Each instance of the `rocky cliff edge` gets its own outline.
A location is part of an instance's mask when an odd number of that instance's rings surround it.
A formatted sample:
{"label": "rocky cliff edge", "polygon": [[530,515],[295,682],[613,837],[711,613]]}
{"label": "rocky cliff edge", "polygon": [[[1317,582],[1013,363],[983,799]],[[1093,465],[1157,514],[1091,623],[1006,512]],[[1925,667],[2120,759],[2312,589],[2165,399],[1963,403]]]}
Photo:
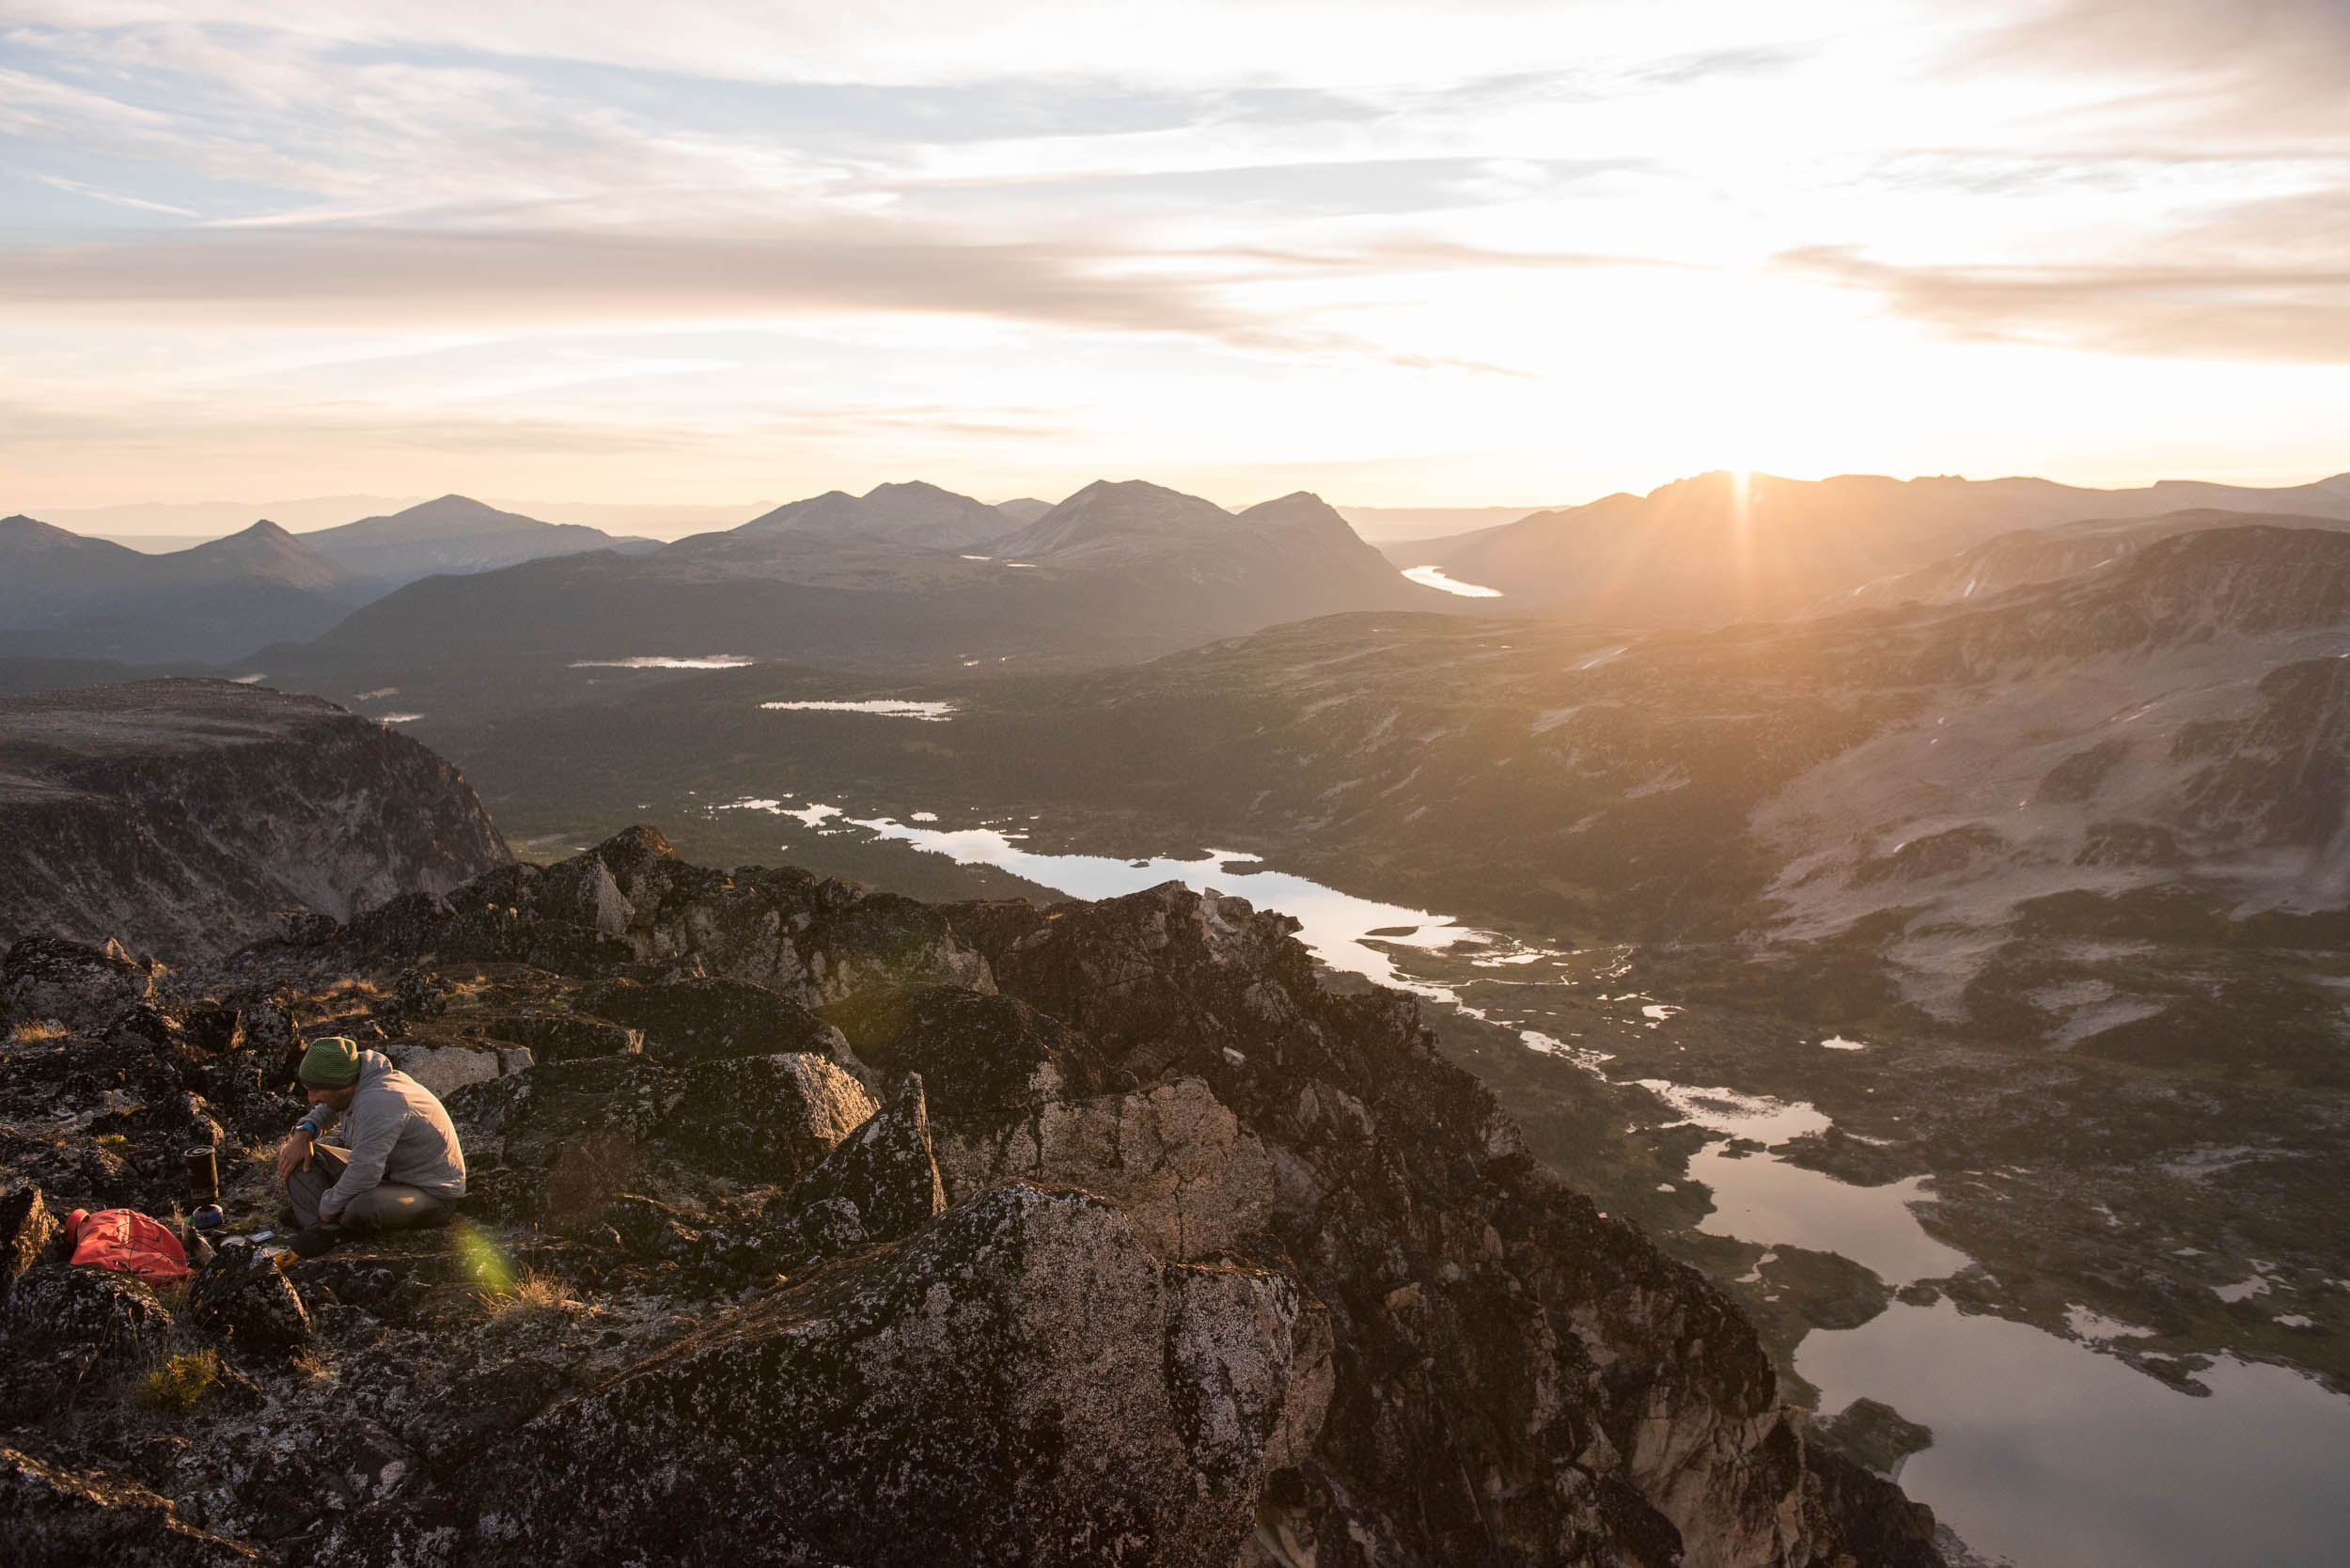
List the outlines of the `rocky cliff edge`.
{"label": "rocky cliff edge", "polygon": [[174,963],[216,956],[275,932],[279,911],[306,910],[339,920],[408,891],[446,892],[510,858],[475,793],[454,767],[414,740],[323,700],[222,680],[174,679],[2,698],[0,704],[0,947],[25,934],[107,941]]}

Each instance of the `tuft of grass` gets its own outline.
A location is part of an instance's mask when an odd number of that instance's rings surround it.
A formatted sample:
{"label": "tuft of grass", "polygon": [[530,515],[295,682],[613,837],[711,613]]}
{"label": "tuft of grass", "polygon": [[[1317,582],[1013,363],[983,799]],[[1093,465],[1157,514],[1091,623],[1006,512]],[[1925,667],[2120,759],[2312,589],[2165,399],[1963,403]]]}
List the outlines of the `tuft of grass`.
{"label": "tuft of grass", "polygon": [[479,1293],[484,1303],[493,1314],[522,1309],[557,1309],[567,1300],[567,1289],[559,1277],[533,1268],[526,1268],[511,1276],[502,1288]]}
{"label": "tuft of grass", "polygon": [[144,1378],[139,1387],[139,1398],[152,1408],[167,1412],[181,1412],[193,1406],[218,1377],[221,1362],[216,1351],[207,1349],[171,1356]]}
{"label": "tuft of grass", "polygon": [[16,1023],[10,1032],[10,1040],[16,1044],[27,1044],[63,1037],[69,1032],[61,1024],[49,1020],[28,1019]]}

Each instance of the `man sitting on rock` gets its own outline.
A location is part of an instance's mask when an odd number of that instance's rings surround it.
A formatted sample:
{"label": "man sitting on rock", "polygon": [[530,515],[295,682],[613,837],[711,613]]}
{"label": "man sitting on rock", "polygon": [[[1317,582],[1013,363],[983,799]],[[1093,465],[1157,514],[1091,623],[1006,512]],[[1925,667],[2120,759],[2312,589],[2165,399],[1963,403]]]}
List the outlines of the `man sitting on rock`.
{"label": "man sitting on rock", "polygon": [[[312,1106],[280,1151],[277,1169],[303,1236],[296,1241],[297,1251],[325,1250],[347,1231],[361,1233],[445,1222],[466,1190],[463,1157],[454,1127],[439,1099],[376,1051],[363,1051],[349,1038],[323,1037],[308,1042],[297,1073]],[[343,1148],[319,1141],[339,1121],[342,1126]]]}

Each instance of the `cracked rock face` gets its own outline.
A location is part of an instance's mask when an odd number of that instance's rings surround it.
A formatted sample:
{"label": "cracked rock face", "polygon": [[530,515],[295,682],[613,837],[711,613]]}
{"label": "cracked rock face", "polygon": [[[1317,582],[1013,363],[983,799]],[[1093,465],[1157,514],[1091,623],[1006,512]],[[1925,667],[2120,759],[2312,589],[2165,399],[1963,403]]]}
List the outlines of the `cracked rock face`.
{"label": "cracked rock face", "polygon": [[957,1197],[1010,1180],[1083,1185],[1113,1200],[1154,1249],[1171,1258],[1198,1259],[1261,1243],[1267,1234],[1275,1197],[1273,1166],[1261,1141],[1246,1131],[1200,1078],[1187,1076],[1148,1090],[1044,1105],[1032,1117],[988,1131],[959,1131],[943,1142],[940,1168]]}
{"label": "cracked rock face", "polygon": [[1009,1186],[989,1192],[907,1242],[704,1331],[598,1391],[548,1410],[493,1461],[507,1495],[476,1521],[476,1536],[490,1552],[585,1561],[647,1552],[678,1560],[900,1565],[1230,1564],[1251,1527],[1264,1448],[1283,1413],[1300,1301],[1294,1284],[1274,1273],[1191,1269],[1155,1260],[1111,1206],[1087,1196]]}

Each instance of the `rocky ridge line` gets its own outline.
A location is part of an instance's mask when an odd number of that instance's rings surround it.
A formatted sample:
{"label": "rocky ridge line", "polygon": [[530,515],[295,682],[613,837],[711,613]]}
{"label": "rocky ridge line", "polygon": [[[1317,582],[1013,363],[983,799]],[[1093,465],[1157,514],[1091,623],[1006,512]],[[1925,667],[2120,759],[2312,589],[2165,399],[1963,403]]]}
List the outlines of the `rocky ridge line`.
{"label": "rocky ridge line", "polygon": [[[1173,1563],[1295,1568],[1454,1563],[1935,1568],[1932,1515],[1810,1435],[1733,1305],[1531,1160],[1485,1090],[1437,1057],[1408,996],[1325,989],[1285,917],[1172,885],[1104,903],[923,905],[783,870],[695,868],[640,827],[556,867],[508,866],[443,898],[427,894],[138,985],[97,953],[40,949],[54,1026],[17,1030],[0,1083],[0,1204],[10,1370],[0,1382],[1,1482],[48,1498],[10,1544],[24,1561],[63,1560],[99,1528],[186,1532],[223,1560],[385,1565],[580,1561]],[[198,1137],[231,1148],[230,1206],[248,1217],[267,1203],[267,1146],[294,1114],[284,1086],[296,1035],[329,1024],[438,1079],[466,1141],[476,1194],[464,1230],[359,1244],[278,1270],[224,1254],[180,1300],[47,1262],[35,1214],[67,1204],[170,1201],[174,1149]],[[184,1414],[158,1415],[103,1392],[176,1346],[217,1348],[222,1372]]]}

